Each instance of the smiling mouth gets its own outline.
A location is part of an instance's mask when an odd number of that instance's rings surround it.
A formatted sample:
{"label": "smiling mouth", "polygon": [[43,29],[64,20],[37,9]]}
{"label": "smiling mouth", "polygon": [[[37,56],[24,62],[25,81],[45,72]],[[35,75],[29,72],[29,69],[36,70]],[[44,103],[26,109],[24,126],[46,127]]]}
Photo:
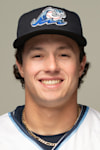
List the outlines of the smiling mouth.
{"label": "smiling mouth", "polygon": [[64,80],[41,80],[41,84],[42,83],[46,85],[55,85],[60,83]]}

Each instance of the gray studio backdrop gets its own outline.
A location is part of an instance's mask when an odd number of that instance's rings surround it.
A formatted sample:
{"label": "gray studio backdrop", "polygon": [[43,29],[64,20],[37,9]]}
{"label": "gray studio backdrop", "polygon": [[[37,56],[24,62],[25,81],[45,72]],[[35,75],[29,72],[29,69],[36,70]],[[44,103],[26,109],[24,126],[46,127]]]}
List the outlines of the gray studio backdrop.
{"label": "gray studio backdrop", "polygon": [[0,0],[0,114],[2,114],[6,112],[11,111],[18,105],[23,105],[24,103],[24,91],[21,87],[21,84],[17,81],[15,79],[13,75],[13,64],[15,63],[15,59],[14,57],[15,51],[12,46],[13,41],[16,37],[17,22],[20,15],[35,8],[36,8],[47,5],[53,5],[63,7],[70,10],[75,11],[80,15],[83,27],[83,31],[86,38],[87,38],[88,44],[86,48],[85,49],[87,54],[87,58],[91,63],[91,67],[89,71],[87,76],[86,76],[84,84],[82,85],[78,95],[78,102],[87,105],[96,109],[100,111],[100,1],[98,0],[45,0],[14,0]]}

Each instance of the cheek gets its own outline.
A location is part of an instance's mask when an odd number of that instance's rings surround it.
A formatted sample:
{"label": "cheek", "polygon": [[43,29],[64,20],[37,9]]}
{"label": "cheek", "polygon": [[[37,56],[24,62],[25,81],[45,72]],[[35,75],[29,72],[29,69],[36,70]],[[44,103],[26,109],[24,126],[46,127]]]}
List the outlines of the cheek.
{"label": "cheek", "polygon": [[75,61],[70,61],[70,62],[63,64],[63,69],[64,67],[65,72],[71,76],[79,76],[79,69],[78,68],[79,64]]}
{"label": "cheek", "polygon": [[75,90],[78,86],[79,77],[79,73],[78,64],[76,63],[69,63],[71,64],[67,65],[66,70],[66,75],[67,81],[70,86],[70,88],[73,88],[71,89],[75,88]]}
{"label": "cheek", "polygon": [[[36,76],[39,72],[41,68],[41,65],[37,63],[33,63],[32,61],[26,61],[23,65],[24,77],[33,78],[37,77]],[[27,63],[26,64],[26,62],[27,62]]]}

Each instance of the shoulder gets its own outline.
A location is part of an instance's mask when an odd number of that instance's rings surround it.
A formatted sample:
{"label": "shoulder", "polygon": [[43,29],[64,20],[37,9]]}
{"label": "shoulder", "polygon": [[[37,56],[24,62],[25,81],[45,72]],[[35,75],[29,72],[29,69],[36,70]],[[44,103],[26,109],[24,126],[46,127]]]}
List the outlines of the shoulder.
{"label": "shoulder", "polygon": [[84,109],[85,107],[85,110],[83,116],[82,116],[80,121],[79,124],[79,129],[84,135],[86,133],[90,135],[90,133],[92,133],[96,134],[96,133],[100,134],[100,112],[99,112],[96,110],[92,108],[87,106],[83,106]]}
{"label": "shoulder", "polygon": [[99,112],[96,110],[90,107],[88,107],[88,111],[83,124],[84,125],[84,129],[87,129],[89,131],[95,131],[96,134],[96,130],[99,134],[100,132],[100,112]]}
{"label": "shoulder", "polygon": [[9,116],[7,112],[6,114],[1,115],[0,118],[0,125],[8,120],[9,120]]}
{"label": "shoulder", "polygon": [[9,114],[10,113],[7,113],[0,116],[0,130],[2,130],[6,128],[6,127],[11,125],[11,120]]}
{"label": "shoulder", "polygon": [[96,110],[90,107],[88,113],[88,118],[89,116],[91,120],[94,120],[99,122],[100,124],[100,112],[99,112]]}

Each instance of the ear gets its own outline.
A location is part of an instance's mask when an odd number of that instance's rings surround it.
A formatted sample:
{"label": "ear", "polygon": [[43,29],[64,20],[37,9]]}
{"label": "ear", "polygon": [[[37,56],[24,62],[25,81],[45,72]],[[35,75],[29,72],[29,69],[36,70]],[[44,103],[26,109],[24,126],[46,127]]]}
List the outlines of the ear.
{"label": "ear", "polygon": [[19,72],[21,76],[21,77],[25,78],[24,77],[23,65],[21,64],[16,60],[16,64]]}
{"label": "ear", "polygon": [[80,78],[83,73],[85,67],[86,61],[86,56],[84,56],[81,63],[80,64],[79,72],[79,76]]}

